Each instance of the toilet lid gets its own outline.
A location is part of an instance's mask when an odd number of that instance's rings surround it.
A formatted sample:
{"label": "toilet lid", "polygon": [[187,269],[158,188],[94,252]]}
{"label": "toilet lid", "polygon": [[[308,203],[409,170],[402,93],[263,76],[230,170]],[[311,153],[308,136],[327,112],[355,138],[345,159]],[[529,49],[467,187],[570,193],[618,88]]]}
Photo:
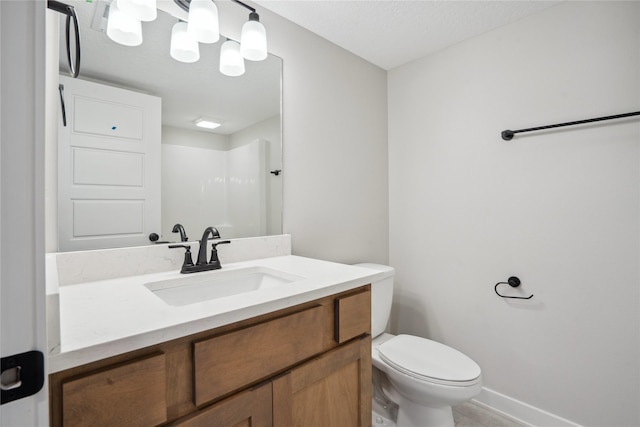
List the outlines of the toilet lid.
{"label": "toilet lid", "polygon": [[438,382],[467,383],[478,379],[481,374],[481,369],[472,359],[460,352],[443,344],[423,338],[409,335],[399,335],[385,342],[379,346],[380,357],[389,365],[402,372],[411,376],[428,381],[434,380]]}

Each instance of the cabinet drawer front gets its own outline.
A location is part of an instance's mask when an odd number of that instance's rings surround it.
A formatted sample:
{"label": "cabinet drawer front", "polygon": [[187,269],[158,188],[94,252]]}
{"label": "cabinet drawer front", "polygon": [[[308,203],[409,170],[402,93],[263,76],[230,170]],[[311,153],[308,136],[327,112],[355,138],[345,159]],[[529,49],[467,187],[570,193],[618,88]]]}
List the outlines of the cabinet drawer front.
{"label": "cabinet drawer front", "polygon": [[370,333],[371,327],[371,307],[370,302],[371,296],[370,291],[365,291],[360,293],[335,299],[335,341],[341,343],[366,333]]}
{"label": "cabinet drawer front", "polygon": [[195,404],[200,405],[256,381],[263,379],[296,363],[324,351],[321,336],[323,328],[327,328],[321,305],[306,310],[243,329],[194,343],[194,366]]}
{"label": "cabinet drawer front", "polygon": [[143,426],[156,425],[166,421],[166,367],[164,354],[157,354],[153,356],[70,380],[62,384],[63,422],[64,427],[81,426]]}

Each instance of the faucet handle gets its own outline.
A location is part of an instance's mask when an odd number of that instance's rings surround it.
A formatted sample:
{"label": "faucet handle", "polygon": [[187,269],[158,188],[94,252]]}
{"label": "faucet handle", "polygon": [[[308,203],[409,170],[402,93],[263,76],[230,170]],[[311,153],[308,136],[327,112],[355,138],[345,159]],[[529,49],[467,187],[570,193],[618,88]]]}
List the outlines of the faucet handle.
{"label": "faucet handle", "polygon": [[229,240],[224,240],[226,241],[221,241],[213,242],[212,244],[212,248],[215,249],[217,245],[222,244],[229,244],[232,242]]}
{"label": "faucet handle", "polygon": [[193,263],[191,251],[191,247],[188,245],[183,245],[176,244],[172,245],[167,246],[172,249],[177,248],[184,248],[185,250],[185,254],[183,263],[182,267],[182,271],[184,271],[186,267],[191,267],[194,265]]}
{"label": "faucet handle", "polygon": [[224,240],[226,241],[221,241],[213,242],[212,244],[212,248],[211,255],[209,263],[211,264],[215,264],[219,265],[220,263],[217,252],[217,246],[221,244],[228,244],[232,242],[228,240]]}

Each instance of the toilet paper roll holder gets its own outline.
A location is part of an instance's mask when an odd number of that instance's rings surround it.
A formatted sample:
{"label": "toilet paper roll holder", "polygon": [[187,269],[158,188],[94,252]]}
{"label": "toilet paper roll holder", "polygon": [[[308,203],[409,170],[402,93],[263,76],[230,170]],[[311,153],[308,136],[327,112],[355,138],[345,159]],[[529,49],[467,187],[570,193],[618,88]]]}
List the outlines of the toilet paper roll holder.
{"label": "toilet paper roll holder", "polygon": [[495,285],[494,289],[496,294],[501,297],[503,298],[520,299],[531,299],[533,296],[533,294],[527,297],[511,296],[503,295],[498,292],[498,286],[502,284],[507,284],[514,288],[519,287],[521,283],[521,281],[518,277],[514,276],[508,278],[507,282],[499,282]]}

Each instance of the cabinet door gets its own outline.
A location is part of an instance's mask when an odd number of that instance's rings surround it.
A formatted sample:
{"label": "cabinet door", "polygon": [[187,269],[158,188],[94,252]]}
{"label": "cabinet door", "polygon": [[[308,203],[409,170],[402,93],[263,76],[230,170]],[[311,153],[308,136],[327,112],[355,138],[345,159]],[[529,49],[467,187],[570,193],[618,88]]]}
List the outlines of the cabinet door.
{"label": "cabinet door", "polygon": [[324,427],[328,426],[359,427],[371,426],[371,340],[369,335],[344,345],[298,367],[273,381],[273,418],[275,427]]}
{"label": "cabinet door", "polygon": [[170,425],[176,427],[268,427],[272,425],[272,384],[268,383],[263,385],[237,394],[218,403],[199,411],[193,414]]}
{"label": "cabinet door", "polygon": [[62,406],[63,416],[62,425],[66,427],[81,426],[104,427],[111,426],[143,427],[160,424],[166,421],[166,387],[165,354],[158,354],[146,358],[113,367],[64,382],[62,386]]}
{"label": "cabinet door", "polygon": [[336,298],[334,301],[335,321],[335,342],[342,343],[366,333],[371,334],[371,291],[365,291],[354,294]]}

